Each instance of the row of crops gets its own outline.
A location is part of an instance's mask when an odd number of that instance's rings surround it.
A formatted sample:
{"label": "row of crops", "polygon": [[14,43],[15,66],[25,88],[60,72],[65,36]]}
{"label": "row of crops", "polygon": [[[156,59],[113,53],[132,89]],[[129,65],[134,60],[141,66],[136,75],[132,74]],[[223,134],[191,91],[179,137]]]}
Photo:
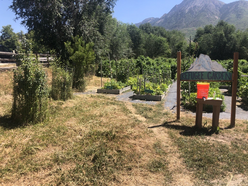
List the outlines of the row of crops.
{"label": "row of crops", "polygon": [[162,95],[167,90],[168,86],[172,83],[172,79],[174,79],[176,74],[177,66],[176,59],[164,58],[151,59],[151,58],[142,56],[136,59],[126,59],[118,61],[110,61],[108,60],[102,61],[102,71],[99,65],[98,74],[96,75],[110,78],[111,80],[104,85],[103,89],[120,89],[126,86],[131,86],[133,91],[137,94],[144,95],[144,94],[149,95]]}

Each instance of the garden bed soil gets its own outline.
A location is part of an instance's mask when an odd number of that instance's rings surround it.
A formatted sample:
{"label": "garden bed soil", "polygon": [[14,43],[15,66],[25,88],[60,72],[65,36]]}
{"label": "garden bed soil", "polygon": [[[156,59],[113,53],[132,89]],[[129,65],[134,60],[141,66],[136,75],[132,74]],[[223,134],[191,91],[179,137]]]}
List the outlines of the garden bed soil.
{"label": "garden bed soil", "polygon": [[125,87],[121,89],[97,89],[97,93],[101,93],[114,94],[120,94],[131,89],[131,86],[126,86],[128,87]]}

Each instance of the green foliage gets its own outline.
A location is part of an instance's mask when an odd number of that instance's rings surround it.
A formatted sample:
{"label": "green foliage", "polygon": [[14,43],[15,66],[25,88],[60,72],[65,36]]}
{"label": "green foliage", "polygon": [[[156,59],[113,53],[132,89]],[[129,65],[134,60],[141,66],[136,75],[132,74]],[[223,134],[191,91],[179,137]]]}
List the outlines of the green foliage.
{"label": "green foliage", "polygon": [[247,82],[241,86],[240,87],[238,92],[237,92],[239,97],[241,97],[244,102],[248,103],[248,83]]}
{"label": "green foliage", "polygon": [[112,80],[107,82],[106,84],[105,82],[103,89],[121,89],[125,87],[127,85],[125,83],[119,82],[113,79]]}
{"label": "green foliage", "polygon": [[141,29],[140,29],[134,25],[128,25],[127,28],[127,30],[129,34],[132,41],[132,50],[135,56],[136,57],[137,57],[144,54],[144,44],[145,42],[144,37],[142,33]]}
{"label": "green foliage", "polygon": [[[246,84],[247,80],[248,80],[247,77],[242,77],[242,75],[247,75],[248,66],[248,62],[245,60],[239,60],[238,65],[238,80],[237,85],[238,91],[236,92],[240,92],[240,87]],[[220,64],[230,72],[233,73],[233,60],[223,60],[219,61]],[[228,83],[221,83],[224,85],[230,85],[231,87],[232,83],[230,82],[226,82]]]}
{"label": "green foliage", "polygon": [[[152,59],[148,57],[140,56],[136,59],[124,59],[117,61],[102,60],[102,72],[104,77],[115,78],[119,81],[126,83],[128,80],[128,78],[138,74],[143,74],[147,79],[147,80],[159,83],[170,83],[171,79],[174,79],[177,69],[176,59],[167,58],[159,57],[161,58]],[[97,75],[100,76],[101,74],[101,66],[98,67]]]}
{"label": "green foliage", "polygon": [[53,69],[52,74],[52,84],[51,97],[55,100],[64,100],[64,101],[69,99],[72,98],[73,92],[72,93],[72,88],[73,72],[66,69],[55,64],[52,69]]}
{"label": "green foliage", "polygon": [[131,44],[132,41],[131,40],[129,34],[127,30],[127,25],[117,21],[116,19],[112,19],[112,30],[110,30],[109,41],[109,51],[110,59],[114,60],[116,61],[124,58],[128,58],[132,55]]}
{"label": "green foliage", "polygon": [[73,38],[73,42],[66,42],[65,44],[67,51],[70,56],[69,58],[71,62],[74,69],[73,84],[73,88],[75,88],[81,91],[85,90],[86,83],[84,77],[93,70],[94,66],[95,54],[93,49],[94,45],[95,44],[91,43],[86,44],[82,37],[77,36]]}
{"label": "green foliage", "polygon": [[171,52],[169,45],[166,38],[156,36],[152,34],[146,34],[145,37],[145,42],[144,46],[145,52],[145,56],[147,56],[151,58],[160,57],[169,57]]}
{"label": "green foliage", "polygon": [[127,84],[131,86],[133,91],[137,94],[152,95],[162,95],[167,91],[168,87],[169,86],[165,83],[160,83],[162,84],[157,83],[153,83],[148,81],[141,76],[137,76],[139,77],[130,77]]}
{"label": "green foliage", "polygon": [[[185,108],[193,110],[197,109],[196,108],[197,101],[196,100],[197,95],[196,90],[197,92],[196,86],[196,82],[191,82],[190,85],[191,89],[190,91],[191,93],[189,95],[189,89],[188,82],[183,82],[181,88],[183,91],[181,92],[182,96],[182,104],[183,104]],[[223,100],[221,107],[221,111],[225,111],[225,106],[226,108],[224,101],[224,96],[220,90],[219,87],[220,83],[212,82],[211,81],[208,95],[208,97],[213,97],[214,99],[219,98]],[[212,112],[212,106],[210,105],[204,105],[203,111]]]}
{"label": "green foliage", "polygon": [[[144,47],[143,54],[143,55],[148,56],[153,58],[156,57],[170,57],[174,58],[177,57],[177,51],[181,51],[182,53],[182,57],[185,57],[187,52],[186,50],[187,46],[187,42],[183,33],[175,30],[171,31],[167,31],[165,28],[153,26],[152,27],[150,23],[145,23],[147,24],[140,25],[139,27],[142,32],[143,38],[142,45],[139,45]],[[138,50],[141,51],[143,50]]]}
{"label": "green foliage", "polygon": [[37,61],[33,62],[30,58],[26,58],[22,63],[22,65],[17,68],[14,72],[13,98],[14,98],[12,110],[12,118],[20,122],[25,123],[31,122],[36,123],[42,121],[46,118],[47,113],[48,97],[48,92],[46,78],[46,73],[38,63]]}
{"label": "green foliage", "polygon": [[23,36],[22,39],[26,39],[25,46],[27,46],[28,45],[31,51],[35,54],[42,54],[47,53],[48,50],[49,52],[49,48],[44,46],[45,45],[40,44],[43,42],[40,40],[36,40],[35,37],[35,33],[33,30]]}
{"label": "green foliage", "polygon": [[122,59],[124,60],[120,60],[116,62],[116,77],[117,81],[122,81],[120,82],[126,83],[129,77],[135,74],[136,72],[136,61],[131,59],[132,60],[126,59]]}
{"label": "green foliage", "polygon": [[11,49],[11,51],[16,49],[17,45],[17,37],[15,33],[13,32],[13,28],[11,28],[11,25],[6,25],[8,26],[3,26],[1,32],[0,30],[1,35],[0,36],[0,45],[2,45],[9,49],[10,51]]}
{"label": "green foliage", "polygon": [[13,0],[10,7],[14,12],[17,18],[21,18],[24,25],[30,30],[34,30],[34,35],[36,40],[41,42],[44,45],[56,51],[56,54],[61,56],[65,63],[68,59],[65,47],[64,42],[71,41],[71,37],[74,37],[78,35],[83,36],[86,42],[86,43],[93,42],[98,44],[98,47],[100,47],[100,40],[101,36],[104,32],[104,28],[106,23],[106,18],[110,15],[115,4],[116,0],[97,0],[83,1],[79,0],[73,1],[67,0],[41,1],[37,2],[36,0]]}
{"label": "green foliage", "polygon": [[234,26],[227,23],[223,21],[220,21],[215,27],[211,25],[208,25],[203,28],[198,28],[196,33],[195,40],[193,40],[199,44],[199,48],[198,55],[202,53],[209,55],[211,59],[219,59],[217,60],[232,59],[233,57],[233,53],[237,51],[239,51],[241,57],[247,59],[247,52],[246,48],[247,44],[247,31],[241,32],[243,31],[236,31],[236,29]]}

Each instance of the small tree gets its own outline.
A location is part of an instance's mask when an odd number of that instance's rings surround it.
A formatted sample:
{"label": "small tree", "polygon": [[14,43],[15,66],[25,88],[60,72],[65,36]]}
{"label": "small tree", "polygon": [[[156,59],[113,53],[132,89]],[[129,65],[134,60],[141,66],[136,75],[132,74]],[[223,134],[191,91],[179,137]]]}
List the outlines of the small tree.
{"label": "small tree", "polygon": [[48,91],[45,71],[39,66],[38,61],[33,61],[29,58],[25,58],[21,65],[14,72],[14,82],[13,90],[14,88],[13,94],[14,100],[12,110],[12,118],[21,122],[26,123],[31,122],[36,123],[44,120],[46,117],[48,101]]}
{"label": "small tree", "polygon": [[72,42],[67,42],[66,41],[65,46],[70,56],[70,60],[74,69],[73,84],[73,88],[75,88],[81,91],[85,90],[86,83],[84,78],[87,73],[88,73],[94,69],[94,67],[95,53],[93,49],[94,45],[95,44],[91,43],[86,44],[83,39],[82,37],[77,36],[75,37],[74,37]]}

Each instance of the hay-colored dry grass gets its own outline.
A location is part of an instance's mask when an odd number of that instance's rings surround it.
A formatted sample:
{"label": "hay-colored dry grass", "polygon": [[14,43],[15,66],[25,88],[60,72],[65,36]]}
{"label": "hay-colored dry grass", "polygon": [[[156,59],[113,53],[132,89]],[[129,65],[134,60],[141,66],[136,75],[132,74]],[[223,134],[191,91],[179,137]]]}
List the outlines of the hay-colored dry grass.
{"label": "hay-colored dry grass", "polygon": [[[166,182],[163,171],[168,172],[167,168],[167,164],[162,155],[156,154],[153,145],[156,141],[151,130],[148,130],[145,124],[133,116],[124,103],[116,101],[114,97],[99,95],[81,95],[65,102],[58,101],[51,104],[50,112],[51,114],[49,121],[39,124],[22,127],[10,128],[2,126],[0,132],[0,153],[1,167],[0,171],[1,175],[0,180],[4,185],[35,184],[67,184],[71,183],[76,184],[97,184],[95,185],[108,184],[120,185],[127,184],[142,183],[162,185]],[[2,118],[0,123],[4,122]]]}
{"label": "hay-colored dry grass", "polygon": [[2,71],[4,72],[0,72],[0,96],[4,95],[11,94],[13,90],[12,90],[13,88],[12,87],[13,71]]}
{"label": "hay-colored dry grass", "polygon": [[[248,121],[236,120],[236,128],[227,130],[223,129],[229,125],[230,120],[220,120],[220,134],[210,133],[211,119],[203,118],[204,129],[200,131],[193,129],[195,118],[188,114],[183,112],[180,121],[176,121],[176,116],[169,111],[163,109],[163,103],[154,105],[134,104],[119,101],[113,96],[99,94],[75,96],[72,100],[62,101],[49,101],[49,120],[33,125],[19,126],[12,122],[10,115],[12,103],[11,72],[0,73],[0,85],[7,87],[5,93],[0,95],[0,184],[5,185],[173,185],[248,185]],[[100,78],[93,77],[87,90],[94,90],[100,86]],[[51,71],[46,68],[49,77],[51,78]]]}
{"label": "hay-colored dry grass", "polygon": [[89,77],[86,78],[87,82],[86,91],[89,91],[96,92],[97,89],[101,88],[101,83],[102,85],[103,87],[105,82],[106,83],[108,81],[110,81],[110,78],[105,78],[103,77],[101,81],[101,77],[93,76]]}

